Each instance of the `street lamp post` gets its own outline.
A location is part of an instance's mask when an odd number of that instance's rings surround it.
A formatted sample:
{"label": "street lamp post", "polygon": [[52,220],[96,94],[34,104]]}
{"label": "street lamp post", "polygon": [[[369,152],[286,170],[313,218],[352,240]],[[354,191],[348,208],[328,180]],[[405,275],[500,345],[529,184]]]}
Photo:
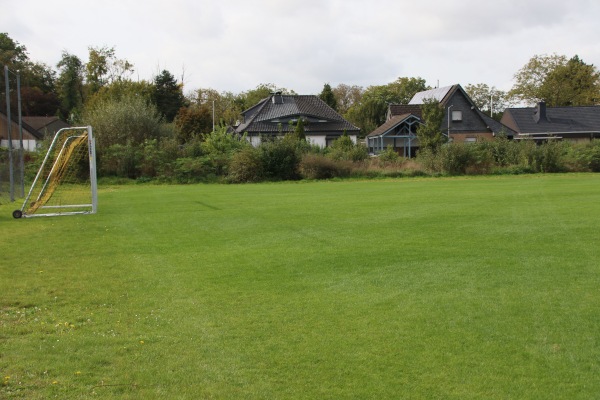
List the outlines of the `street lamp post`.
{"label": "street lamp post", "polygon": [[451,139],[450,132],[451,115],[451,111],[450,111],[453,106],[454,105],[450,105],[447,109],[448,117],[448,129],[447,133],[448,141],[449,143]]}

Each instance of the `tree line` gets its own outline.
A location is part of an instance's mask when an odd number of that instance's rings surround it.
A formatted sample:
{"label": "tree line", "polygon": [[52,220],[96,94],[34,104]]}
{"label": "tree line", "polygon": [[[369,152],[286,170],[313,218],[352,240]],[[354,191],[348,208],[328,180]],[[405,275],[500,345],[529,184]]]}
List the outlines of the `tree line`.
{"label": "tree line", "polygon": [[[0,61],[12,71],[19,71],[21,79],[22,112],[24,116],[57,116],[72,124],[93,126],[97,141],[100,174],[140,179],[162,177],[167,180],[186,181],[194,174],[205,177],[228,177],[234,180],[254,180],[259,178],[244,178],[240,170],[235,174],[229,173],[242,159],[255,166],[260,179],[289,178],[290,174],[273,172],[273,165],[267,156],[297,161],[308,154],[329,158],[326,162],[319,158],[317,164],[330,166],[329,161],[341,162],[366,160],[366,152],[352,146],[344,140],[333,149],[308,149],[306,145],[267,142],[257,153],[243,144],[232,142],[225,133],[227,127],[235,125],[241,113],[275,91],[281,91],[286,94],[296,94],[293,90],[266,83],[240,93],[204,88],[184,92],[183,82],[164,69],[150,80],[133,80],[134,65],[118,56],[114,47],[89,47],[87,62],[65,50],[55,67],[31,59],[25,46],[12,39],[7,33],[0,33]],[[515,84],[511,90],[503,91],[483,83],[466,85],[465,90],[480,109],[498,119],[506,107],[516,104],[533,104],[543,99],[549,106],[596,105],[600,102],[600,74],[594,65],[587,64],[577,56],[570,57],[555,54],[535,56],[515,74]],[[326,82],[318,96],[349,121],[360,128],[362,135],[366,135],[384,122],[389,104],[407,104],[416,92],[431,89],[421,77],[400,77],[389,84],[365,86],[339,84],[333,87]],[[439,132],[430,132],[432,149],[441,142]],[[11,91],[11,104],[16,104],[16,92]],[[0,98],[2,110],[6,109],[3,94]]]}

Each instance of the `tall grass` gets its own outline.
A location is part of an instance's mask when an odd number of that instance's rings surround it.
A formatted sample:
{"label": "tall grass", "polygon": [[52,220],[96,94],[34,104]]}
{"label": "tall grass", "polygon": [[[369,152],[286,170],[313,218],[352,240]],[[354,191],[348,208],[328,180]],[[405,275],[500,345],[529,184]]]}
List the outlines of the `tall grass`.
{"label": "tall grass", "polygon": [[153,399],[242,398],[305,399],[326,398],[503,399],[507,398],[588,399],[600,394],[600,322],[599,264],[600,176],[592,174],[545,175],[232,185],[155,186],[136,185],[105,187],[100,190],[100,211],[97,215],[11,220],[12,207],[0,206],[2,261],[0,268],[0,399],[86,398]]}

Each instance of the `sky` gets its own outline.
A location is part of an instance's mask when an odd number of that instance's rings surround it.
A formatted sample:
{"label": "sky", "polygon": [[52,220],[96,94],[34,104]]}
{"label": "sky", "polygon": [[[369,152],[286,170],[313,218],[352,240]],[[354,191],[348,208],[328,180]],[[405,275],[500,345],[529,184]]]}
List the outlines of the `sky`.
{"label": "sky", "polygon": [[341,84],[362,86],[383,85],[402,77],[421,77],[432,87],[483,83],[501,90],[509,90],[514,83],[513,76],[535,55],[577,55],[588,64],[600,65],[600,1],[594,0],[410,0],[161,0],[105,0],[101,1],[43,0],[0,0],[0,30],[27,48],[31,60],[55,67],[64,50],[87,62],[89,47],[115,47],[117,57],[135,65],[133,79],[150,80],[165,68],[183,83],[186,94],[200,88],[211,88],[221,92],[240,93],[268,83],[303,94],[319,94],[327,82],[333,87]]}

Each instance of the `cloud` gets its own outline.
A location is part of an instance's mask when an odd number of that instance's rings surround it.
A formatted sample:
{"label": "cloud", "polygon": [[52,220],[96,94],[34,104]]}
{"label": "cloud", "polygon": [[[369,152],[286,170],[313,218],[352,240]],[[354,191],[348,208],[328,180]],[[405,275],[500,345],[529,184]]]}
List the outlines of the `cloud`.
{"label": "cloud", "polygon": [[507,90],[514,74],[535,54],[559,53],[569,56],[577,54],[588,63],[600,64],[599,25],[600,3],[590,0],[573,0],[569,2],[554,0],[507,0],[500,2],[429,0],[414,1],[400,0],[258,0],[253,2],[238,0],[173,0],[167,3],[156,0],[107,0],[97,3],[56,0],[51,3],[40,0],[19,0],[0,16],[0,24],[12,38],[27,46],[32,59],[55,65],[64,49],[86,61],[88,47],[108,46],[116,48],[118,57],[134,63],[139,79],[150,79],[162,69],[167,69],[177,77],[184,77],[187,89],[211,87],[221,91],[238,92],[251,89],[262,83],[273,83],[301,93],[318,93],[325,82],[365,86],[389,83],[401,76],[424,77],[430,85],[481,82]]}

